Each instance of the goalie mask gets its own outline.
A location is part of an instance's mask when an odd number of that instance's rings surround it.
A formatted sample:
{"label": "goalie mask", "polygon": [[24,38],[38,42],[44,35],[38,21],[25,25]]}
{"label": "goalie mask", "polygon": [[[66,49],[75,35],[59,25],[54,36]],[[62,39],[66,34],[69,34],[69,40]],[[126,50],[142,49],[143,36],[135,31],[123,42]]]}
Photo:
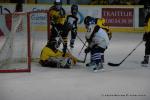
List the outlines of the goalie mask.
{"label": "goalie mask", "polygon": [[71,7],[71,11],[72,15],[77,15],[78,10],[78,6],[76,5],[72,5]]}

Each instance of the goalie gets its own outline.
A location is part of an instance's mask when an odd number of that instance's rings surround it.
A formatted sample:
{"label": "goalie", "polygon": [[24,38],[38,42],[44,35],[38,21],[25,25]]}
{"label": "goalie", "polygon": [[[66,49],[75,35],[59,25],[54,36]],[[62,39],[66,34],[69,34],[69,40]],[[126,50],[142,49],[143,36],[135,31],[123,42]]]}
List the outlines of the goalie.
{"label": "goalie", "polygon": [[71,66],[76,64],[77,63],[77,59],[69,53],[66,53],[64,57],[62,56],[63,54],[63,52],[57,49],[56,44],[57,43],[53,43],[49,41],[50,42],[47,42],[46,46],[42,49],[40,57],[40,61],[39,62],[43,67],[47,67],[60,68],[71,68]]}
{"label": "goalie", "polygon": [[89,29],[91,25],[94,25],[94,29],[88,38],[88,36],[86,36],[86,39],[89,45],[85,50],[85,53],[89,53],[90,51],[91,55],[91,62],[85,65],[88,67],[91,67],[94,71],[98,70],[103,69],[104,56],[104,52],[107,48],[109,43],[110,38],[111,40],[112,34],[109,28],[109,27],[104,25],[105,23],[105,19],[103,18],[95,18],[88,16],[87,16],[84,21],[85,26],[87,30],[92,30],[90,29]]}

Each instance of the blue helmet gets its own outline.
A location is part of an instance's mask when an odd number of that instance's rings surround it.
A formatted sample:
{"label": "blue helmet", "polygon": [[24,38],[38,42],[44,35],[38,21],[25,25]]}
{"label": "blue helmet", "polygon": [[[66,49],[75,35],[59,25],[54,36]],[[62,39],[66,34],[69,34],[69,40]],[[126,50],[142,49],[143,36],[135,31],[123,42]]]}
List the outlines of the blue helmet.
{"label": "blue helmet", "polygon": [[84,20],[84,24],[87,25],[89,25],[96,24],[97,20],[97,18],[94,18],[90,16],[86,16]]}

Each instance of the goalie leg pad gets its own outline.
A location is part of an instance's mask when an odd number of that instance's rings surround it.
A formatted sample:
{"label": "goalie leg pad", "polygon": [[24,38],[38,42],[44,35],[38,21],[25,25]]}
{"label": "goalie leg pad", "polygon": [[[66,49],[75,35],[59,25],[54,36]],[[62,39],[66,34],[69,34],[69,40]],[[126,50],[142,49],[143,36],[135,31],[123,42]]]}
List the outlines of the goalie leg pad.
{"label": "goalie leg pad", "polygon": [[60,67],[63,68],[71,68],[72,62],[71,58],[65,58],[61,60],[60,63]]}
{"label": "goalie leg pad", "polygon": [[43,61],[44,60],[40,60],[39,62],[43,67],[47,67],[58,68],[60,67],[60,63],[59,63],[55,61],[54,61],[50,60],[52,61],[47,60]]}

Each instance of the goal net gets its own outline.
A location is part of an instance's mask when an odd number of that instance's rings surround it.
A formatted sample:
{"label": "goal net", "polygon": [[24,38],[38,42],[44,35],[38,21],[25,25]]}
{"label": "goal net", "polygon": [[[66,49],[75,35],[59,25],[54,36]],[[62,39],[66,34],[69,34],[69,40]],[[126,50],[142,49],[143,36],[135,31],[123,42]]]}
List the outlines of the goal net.
{"label": "goal net", "polygon": [[41,50],[46,43],[49,35],[50,34],[49,15],[47,11],[35,11],[37,12],[21,13],[16,13],[12,14],[0,15],[0,22],[1,20],[0,27],[0,72],[30,72],[31,70],[31,62],[34,61],[38,61],[40,54]]}

